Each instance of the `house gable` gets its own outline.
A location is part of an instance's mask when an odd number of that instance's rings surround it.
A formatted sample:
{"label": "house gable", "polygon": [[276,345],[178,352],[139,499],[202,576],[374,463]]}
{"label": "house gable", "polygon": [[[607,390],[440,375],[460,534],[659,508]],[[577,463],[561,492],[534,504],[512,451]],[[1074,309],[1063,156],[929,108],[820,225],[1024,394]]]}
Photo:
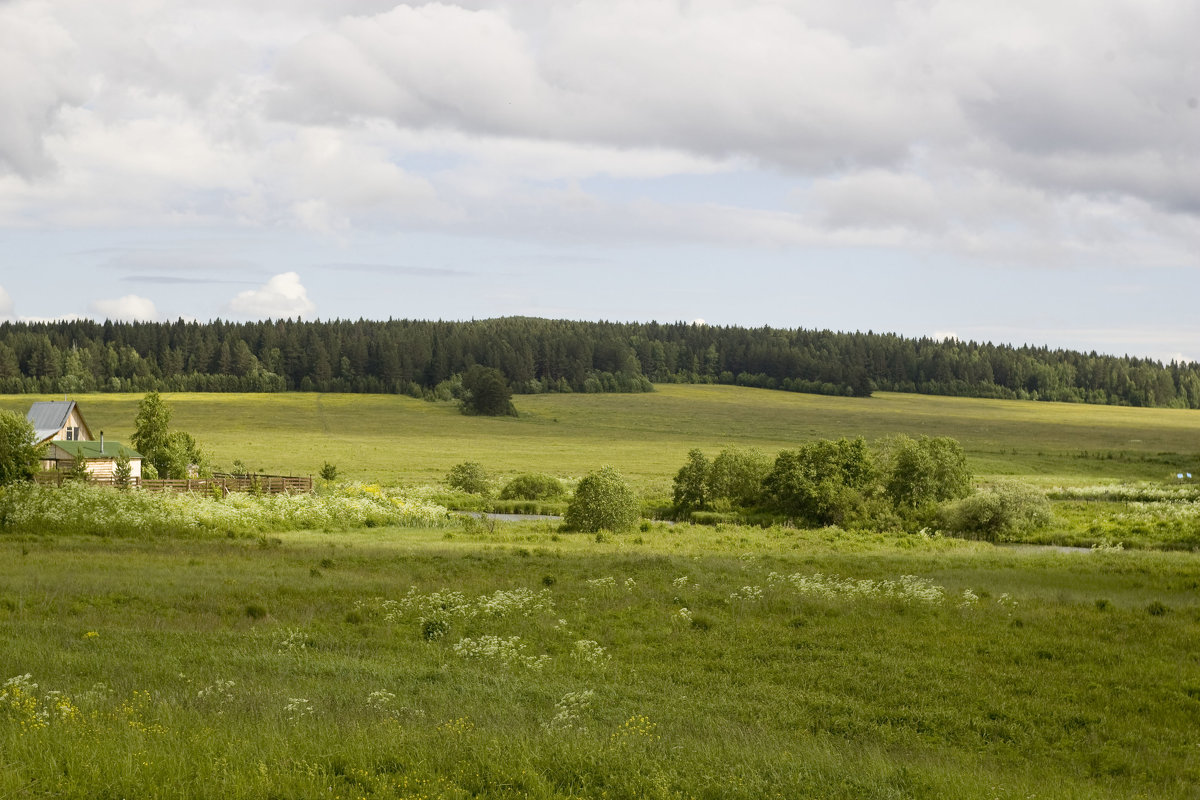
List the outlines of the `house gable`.
{"label": "house gable", "polygon": [[50,441],[91,441],[93,437],[75,401],[44,401],[32,403],[26,419],[34,426],[36,443],[40,444]]}

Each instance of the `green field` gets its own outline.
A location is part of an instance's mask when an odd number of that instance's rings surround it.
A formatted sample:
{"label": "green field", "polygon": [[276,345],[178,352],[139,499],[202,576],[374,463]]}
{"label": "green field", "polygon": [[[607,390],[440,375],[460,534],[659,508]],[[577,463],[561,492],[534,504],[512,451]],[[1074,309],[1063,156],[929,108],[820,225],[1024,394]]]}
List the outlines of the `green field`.
{"label": "green field", "polygon": [[[482,533],[390,529],[338,534],[286,533],[264,541],[10,537],[0,541],[0,660],[10,678],[29,673],[38,687],[0,701],[0,796],[113,797],[231,797],[988,798],[1195,797],[1200,785],[1195,721],[1200,709],[1200,558],[1189,554],[1053,552],[1008,549],[967,542],[772,530],[659,527],[602,541],[527,523]],[[933,597],[893,589],[905,574],[912,585]]]}
{"label": "green field", "polygon": [[[1200,417],[1196,411],[970,399],[882,393],[866,399],[828,397],[723,386],[665,385],[650,394],[620,395],[553,394],[517,396],[518,418],[483,418],[461,416],[452,403],[433,404],[402,396],[306,394],[164,394],[174,411],[173,426],[192,432],[225,468],[236,459],[271,473],[315,474],[326,460],[336,464],[346,477],[390,484],[438,483],[453,464],[471,459],[502,475],[537,470],[571,478],[607,463],[619,468],[643,493],[669,493],[670,480],[692,446],[714,452],[730,444],[755,446],[771,453],[810,439],[862,436],[873,439],[899,433],[951,436],[963,443],[975,472],[982,477],[1017,476],[1046,485],[1104,480],[1166,480],[1179,470],[1200,474]],[[96,394],[76,397],[94,433],[129,441],[139,395]],[[0,397],[0,408],[25,412],[38,396]]]}
{"label": "green field", "polygon": [[[40,496],[42,523],[0,534],[0,714],[0,797],[655,798],[1193,798],[1200,795],[1196,724],[1200,694],[1200,553],[1003,546],[916,534],[652,524],[627,534],[564,534],[548,521],[510,524],[440,517],[435,528],[391,526],[425,508],[372,486],[348,485],[313,497],[161,501],[87,486]],[[1142,503],[1136,498],[1172,491],[1171,473],[1196,467],[1200,430],[1190,412],[892,395],[856,400],[721,387],[667,386],[650,395],[547,395],[518,398],[518,419],[464,418],[452,406],[384,395],[168,395],[176,427],[193,432],[224,467],[236,459],[269,472],[314,473],[328,460],[350,478],[392,485],[435,485],[455,462],[475,459],[502,476],[532,470],[572,478],[608,462],[623,471],[643,496],[662,496],[690,447],[756,446],[770,452],[818,437],[924,434],[959,438],[981,480],[1012,475],[1039,485],[1083,487],[1055,507],[1059,519],[1043,540],[1086,545],[1103,541],[1191,549],[1196,501]],[[139,396],[99,395],[77,398],[93,432],[127,441]],[[1097,501],[1087,493],[1120,483],[1130,498]],[[32,397],[5,397],[0,408],[24,411]]]}

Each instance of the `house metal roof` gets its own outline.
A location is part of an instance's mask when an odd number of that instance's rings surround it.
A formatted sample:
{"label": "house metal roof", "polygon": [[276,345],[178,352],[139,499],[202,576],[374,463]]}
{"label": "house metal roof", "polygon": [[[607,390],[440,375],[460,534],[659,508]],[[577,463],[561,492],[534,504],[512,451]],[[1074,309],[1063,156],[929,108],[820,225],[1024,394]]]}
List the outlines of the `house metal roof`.
{"label": "house metal roof", "polygon": [[55,435],[65,424],[72,410],[76,405],[75,401],[43,401],[33,403],[27,415],[27,420],[34,426],[36,442],[41,442]]}
{"label": "house metal roof", "polygon": [[115,459],[122,451],[129,459],[140,459],[144,458],[140,453],[127,446],[111,440],[104,443],[104,452],[101,453],[102,442],[96,441],[72,441],[56,440],[50,443],[55,447],[64,451],[74,458],[82,457],[86,459]]}

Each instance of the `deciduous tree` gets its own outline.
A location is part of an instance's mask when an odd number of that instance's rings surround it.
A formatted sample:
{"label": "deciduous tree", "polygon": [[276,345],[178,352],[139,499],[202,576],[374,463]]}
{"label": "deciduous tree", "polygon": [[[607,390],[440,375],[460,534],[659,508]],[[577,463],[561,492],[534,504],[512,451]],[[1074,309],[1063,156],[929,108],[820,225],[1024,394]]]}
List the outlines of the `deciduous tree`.
{"label": "deciduous tree", "polygon": [[612,466],[606,466],[585,476],[579,483],[566,511],[564,522],[569,529],[587,532],[606,530],[618,532],[633,527],[640,515],[637,499],[620,474]]}
{"label": "deciduous tree", "polygon": [[0,486],[20,481],[29,481],[38,470],[42,448],[35,445],[35,431],[31,423],[24,417],[10,411],[0,411]]}

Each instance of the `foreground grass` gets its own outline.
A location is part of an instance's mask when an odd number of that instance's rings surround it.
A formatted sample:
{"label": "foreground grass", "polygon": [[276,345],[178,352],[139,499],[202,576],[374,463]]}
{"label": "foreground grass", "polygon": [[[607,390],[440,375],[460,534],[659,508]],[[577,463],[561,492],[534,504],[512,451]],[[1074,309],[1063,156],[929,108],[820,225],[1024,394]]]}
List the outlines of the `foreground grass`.
{"label": "foreground grass", "polygon": [[[516,397],[520,417],[495,419],[463,416],[453,406],[388,395],[282,394],[165,394],[174,412],[173,426],[193,432],[221,466],[230,467],[234,459],[272,473],[316,474],[326,460],[337,465],[345,477],[383,483],[424,485],[439,482],[453,464],[472,459],[502,476],[531,471],[576,478],[603,464],[615,465],[645,494],[669,495],[671,479],[693,446],[713,454],[726,445],[755,446],[772,453],[811,439],[861,435],[873,439],[900,433],[952,436],[963,443],[974,471],[985,477],[1014,476],[1048,485],[1094,480],[1165,480],[1180,470],[1200,474],[1200,428],[1194,411],[954,398],[881,393],[871,398],[836,398],[733,387],[663,385],[649,395],[545,395]],[[128,442],[140,395],[97,394],[77,397],[93,433]],[[35,396],[0,396],[0,408],[26,412]]]}
{"label": "foreground grass", "polygon": [[[0,710],[0,796],[445,797],[1194,797],[1200,784],[1194,721],[1200,709],[1200,557],[1188,554],[1070,552],[1001,548],[949,540],[772,529],[665,527],[596,541],[543,527],[474,525],[470,531],[378,529],[343,533],[281,533],[272,538],[175,540],[10,536],[0,539],[0,661],[9,676],[32,674],[34,705],[9,703]],[[879,587],[915,574],[927,595]],[[74,712],[62,711],[48,691],[62,691]]]}

